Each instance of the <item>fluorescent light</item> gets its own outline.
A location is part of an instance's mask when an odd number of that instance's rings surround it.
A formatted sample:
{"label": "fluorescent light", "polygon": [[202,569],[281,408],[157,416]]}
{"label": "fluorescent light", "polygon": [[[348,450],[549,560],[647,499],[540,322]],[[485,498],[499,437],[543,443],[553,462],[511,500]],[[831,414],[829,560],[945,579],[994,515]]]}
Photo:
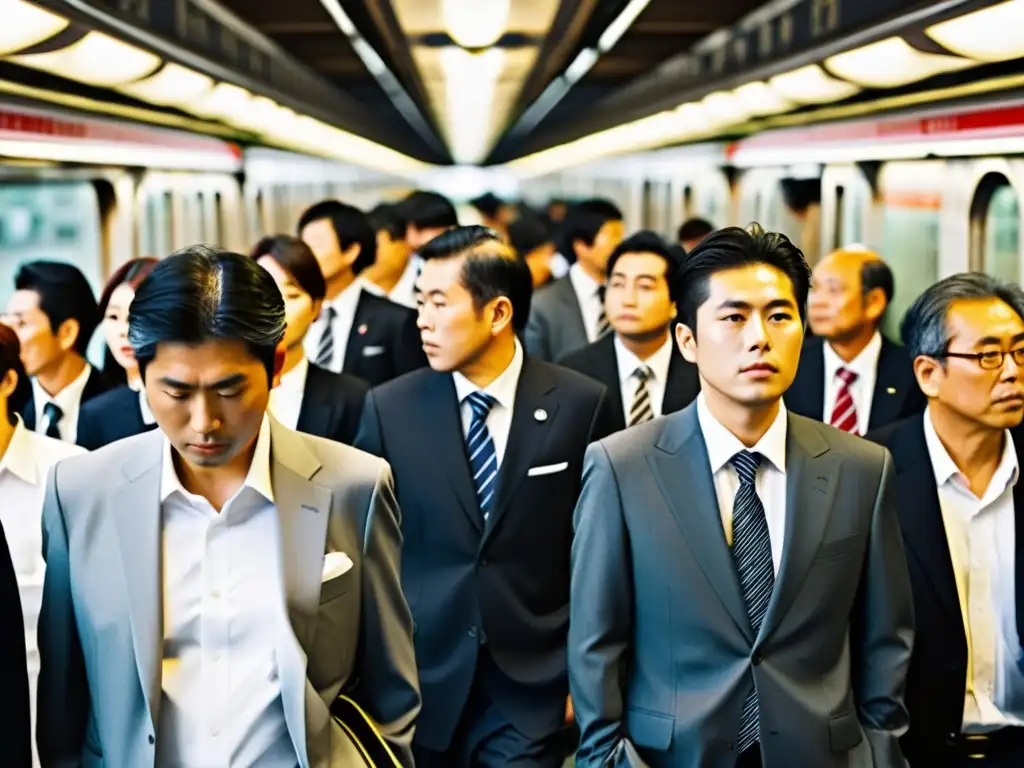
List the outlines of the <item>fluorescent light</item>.
{"label": "fluorescent light", "polygon": [[616,19],[605,29],[598,41],[598,50],[603,53],[610,51],[648,5],[651,0],[631,0]]}
{"label": "fluorescent light", "polygon": [[334,22],[346,37],[351,37],[357,34],[357,30],[350,18],[341,6],[338,0],[320,0],[321,4],[331,17]]}
{"label": "fluorescent light", "polygon": [[0,28],[0,55],[5,55],[28,48],[49,38],[66,28],[69,22],[64,18],[22,0],[0,0],[0,13],[4,20]]}
{"label": "fluorescent light", "polygon": [[792,110],[796,105],[784,98],[763,81],[755,81],[737,88],[733,93],[736,98],[750,115],[757,116],[762,116],[778,114]]}
{"label": "fluorescent light", "polygon": [[583,77],[592,67],[597,61],[600,54],[596,49],[590,48],[584,48],[577,56],[565,71],[564,75],[567,80],[574,83]]}
{"label": "fluorescent light", "polygon": [[1009,60],[1024,56],[1024,37],[1021,33],[1021,27],[1024,22],[1024,0],[1010,0],[939,23],[926,29],[925,34],[950,51],[980,61],[991,62]]}
{"label": "fluorescent light", "polygon": [[483,52],[475,55],[461,48],[449,47],[441,51],[442,65],[445,75],[445,120],[451,153],[457,164],[477,164],[483,160],[489,147],[488,141],[492,133],[492,106],[498,80],[504,65],[504,52],[499,48],[490,48]]}
{"label": "fluorescent light", "polygon": [[510,8],[510,0],[442,0],[442,16],[444,27],[453,40],[460,46],[469,49],[485,48],[494,44],[502,37],[507,26]]}
{"label": "fluorescent light", "polygon": [[387,66],[377,52],[360,36],[351,40],[350,43],[357,54],[370,73],[375,77],[379,77],[388,72]]}
{"label": "fluorescent light", "polygon": [[118,90],[141,100],[155,104],[171,106],[180,106],[189,104],[213,87],[213,80],[204,75],[173,63],[167,62],[164,67],[150,77],[119,87]]}
{"label": "fluorescent light", "polygon": [[725,127],[743,122],[749,118],[749,114],[740,99],[736,98],[733,94],[722,91],[718,91],[707,95],[701,102],[712,121],[717,127]]}
{"label": "fluorescent light", "polygon": [[835,79],[829,76],[817,65],[812,64],[771,78],[768,83],[771,88],[784,98],[802,104],[820,104],[838,101],[850,97],[860,90],[858,86]]}
{"label": "fluorescent light", "polygon": [[186,108],[195,114],[228,122],[234,122],[241,115],[246,113],[250,106],[251,96],[246,90],[229,83],[221,82]]}
{"label": "fluorescent light", "polygon": [[123,142],[108,142],[26,141],[19,139],[0,139],[0,156],[46,160],[57,162],[70,162],[125,166],[141,166],[164,169],[235,173],[241,170],[241,161],[229,151],[223,151],[181,150],[149,145],[134,145]]}
{"label": "fluorescent light", "polygon": [[676,132],[680,139],[688,138],[708,131],[712,126],[712,119],[705,107],[697,103],[688,103],[676,108],[672,113]]}
{"label": "fluorescent light", "polygon": [[921,52],[911,46],[900,37],[891,37],[825,59],[825,66],[833,74],[845,80],[854,82],[866,87],[889,88],[905,85],[942,73],[966,68],[975,65],[973,61],[959,57]]}
{"label": "fluorescent light", "polygon": [[10,60],[22,65],[42,70],[80,82],[103,87],[110,87],[126,84],[144,77],[154,72],[162,64],[159,57],[99,32],[90,32],[74,43],[58,50],[42,53],[9,56]]}

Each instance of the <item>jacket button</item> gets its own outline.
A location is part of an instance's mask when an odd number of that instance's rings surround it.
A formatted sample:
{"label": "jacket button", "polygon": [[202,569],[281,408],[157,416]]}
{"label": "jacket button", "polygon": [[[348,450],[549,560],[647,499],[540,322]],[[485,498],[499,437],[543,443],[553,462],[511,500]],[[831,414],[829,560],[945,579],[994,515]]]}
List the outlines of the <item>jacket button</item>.
{"label": "jacket button", "polygon": [[729,742],[726,745],[726,749],[731,752],[734,748],[733,742]]}
{"label": "jacket button", "polygon": [[155,743],[155,739],[153,735],[149,735],[148,737],[148,741],[151,746]]}
{"label": "jacket button", "polygon": [[468,630],[468,636],[472,638],[476,638],[478,632],[477,627],[473,626],[471,626]]}
{"label": "jacket button", "polygon": [[763,661],[763,657],[760,652],[756,652],[752,658],[752,663],[755,665],[759,665]]}

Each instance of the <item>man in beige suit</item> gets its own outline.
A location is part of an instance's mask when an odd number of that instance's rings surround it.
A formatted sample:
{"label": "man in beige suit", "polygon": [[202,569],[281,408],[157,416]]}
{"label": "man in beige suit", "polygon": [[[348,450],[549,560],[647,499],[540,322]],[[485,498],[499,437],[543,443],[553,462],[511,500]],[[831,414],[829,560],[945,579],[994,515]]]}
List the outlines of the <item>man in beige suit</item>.
{"label": "man in beige suit", "polygon": [[47,571],[40,619],[39,750],[43,766],[226,766],[252,768],[360,766],[359,751],[328,710],[340,692],[346,693],[375,721],[399,764],[412,765],[410,745],[420,702],[412,641],[412,623],[399,580],[401,536],[390,468],[387,463],[355,449],[287,429],[266,415],[270,384],[282,361],[274,352],[284,330],[284,303],[270,275],[243,256],[194,248],[166,258],[138,289],[130,314],[130,340],[140,364],[148,400],[160,429],[58,464],[50,474],[43,516]]}

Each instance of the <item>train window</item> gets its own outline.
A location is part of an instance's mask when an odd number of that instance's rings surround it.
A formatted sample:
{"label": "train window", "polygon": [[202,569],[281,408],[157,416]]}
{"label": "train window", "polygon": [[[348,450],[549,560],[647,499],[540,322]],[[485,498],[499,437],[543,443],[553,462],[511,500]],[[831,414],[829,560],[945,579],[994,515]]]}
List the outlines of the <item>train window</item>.
{"label": "train window", "polygon": [[971,268],[982,270],[1001,279],[1016,283],[1020,277],[1020,215],[1018,195],[1005,176],[992,172],[983,178],[975,195],[971,210]]}
{"label": "train window", "polygon": [[893,271],[896,293],[885,317],[884,330],[891,338],[899,338],[899,323],[910,304],[921,292],[938,279],[939,234],[941,198],[938,194],[921,191],[895,191],[885,195],[884,200],[882,254],[888,255],[887,262]]}

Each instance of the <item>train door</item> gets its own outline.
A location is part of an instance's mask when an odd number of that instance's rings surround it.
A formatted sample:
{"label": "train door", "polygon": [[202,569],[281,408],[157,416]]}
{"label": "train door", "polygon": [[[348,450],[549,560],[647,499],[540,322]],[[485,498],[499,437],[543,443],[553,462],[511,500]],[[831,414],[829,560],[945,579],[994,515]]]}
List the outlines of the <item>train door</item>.
{"label": "train door", "polygon": [[862,244],[872,247],[877,247],[870,222],[873,193],[869,184],[860,169],[852,165],[828,166],[822,174],[821,231],[820,235],[822,252],[827,253],[854,244]]}
{"label": "train door", "polygon": [[1018,193],[1007,176],[1001,173],[990,172],[983,177],[975,190],[970,210],[970,267],[1010,282],[1019,283],[1021,276],[1020,210]]}

